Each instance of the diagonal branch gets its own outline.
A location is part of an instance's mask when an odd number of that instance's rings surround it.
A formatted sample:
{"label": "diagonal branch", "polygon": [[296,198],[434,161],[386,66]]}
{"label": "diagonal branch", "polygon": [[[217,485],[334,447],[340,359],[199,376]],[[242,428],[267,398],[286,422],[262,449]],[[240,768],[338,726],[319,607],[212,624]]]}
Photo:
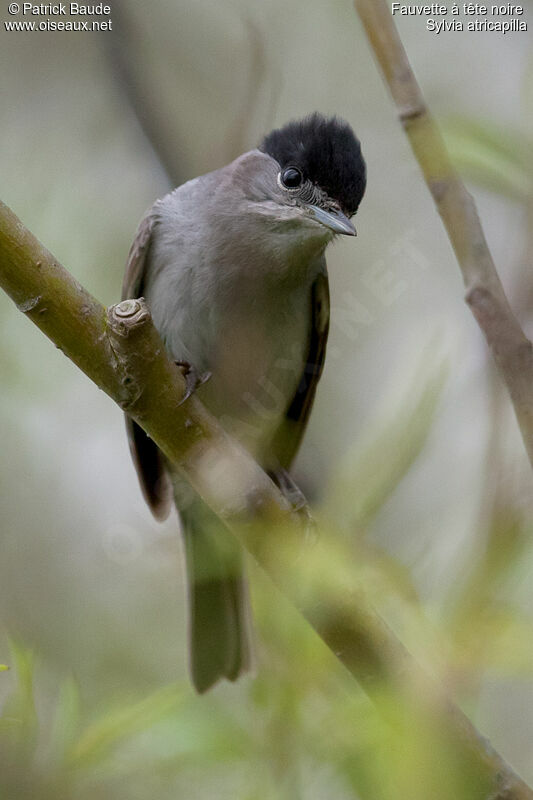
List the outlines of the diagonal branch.
{"label": "diagonal branch", "polygon": [[533,347],[521,328],[509,305],[487,244],[474,202],[452,164],[438,128],[427,107],[385,0],[355,0],[355,5],[366,31],[368,38],[398,110],[399,117],[435,202],[460,266],[466,290],[466,300],[483,332],[510,395],[529,459],[533,466]]}
{"label": "diagonal branch", "polygon": [[[325,534],[311,547],[304,547],[300,527],[294,523],[287,501],[251,457],[228,436],[194,396],[180,406],[185,387],[182,375],[168,358],[143,300],[128,300],[106,310],[68,274],[5,205],[0,202],[0,285],[19,307],[90,378],[137,421],[296,606],[343,665],[387,716],[391,716],[391,702],[383,702],[387,693],[395,699],[395,709],[401,708],[401,725],[428,724],[437,732],[437,740],[452,754],[458,769],[467,770],[470,788],[464,800],[533,800],[533,792],[518,778],[457,707],[450,703],[440,687],[424,672],[372,606],[364,592],[364,582],[352,556],[336,552]],[[441,797],[457,798],[451,791]]]}

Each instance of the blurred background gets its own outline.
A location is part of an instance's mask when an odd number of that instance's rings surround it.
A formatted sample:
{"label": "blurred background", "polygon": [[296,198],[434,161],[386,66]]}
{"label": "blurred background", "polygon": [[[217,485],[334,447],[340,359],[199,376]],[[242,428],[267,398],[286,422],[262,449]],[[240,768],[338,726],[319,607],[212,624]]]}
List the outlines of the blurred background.
{"label": "blurred background", "polygon": [[[335,1],[155,0],[112,3],[112,32],[8,33],[0,28],[0,82],[2,103],[1,196],[34,234],[104,305],[118,301],[128,248],[144,210],[176,184],[220,166],[256,144],[270,128],[315,110],[347,119],[360,137],[368,166],[368,189],[357,219],[358,239],[338,242],[328,253],[333,316],[328,356],[310,425],[296,467],[295,476],[333,531],[365,552],[385,582],[374,598],[390,623],[422,658],[434,656],[440,676],[479,728],[530,783],[533,779],[533,497],[531,473],[507,397],[492,369],[482,337],[464,302],[459,269],[368,48],[352,3]],[[399,757],[368,701],[257,568],[249,565],[256,623],[256,674],[198,699],[188,686],[183,575],[175,517],[157,525],[143,502],[129,455],[121,412],[20,314],[6,296],[0,295],[0,663],[11,668],[0,673],[0,798],[67,798],[266,798],[439,798],[431,769],[416,789],[411,783],[420,751]],[[419,17],[400,17],[397,24],[427,100],[445,131],[448,146],[474,195],[501,278],[526,331],[533,336],[533,67],[531,34],[429,33]]]}

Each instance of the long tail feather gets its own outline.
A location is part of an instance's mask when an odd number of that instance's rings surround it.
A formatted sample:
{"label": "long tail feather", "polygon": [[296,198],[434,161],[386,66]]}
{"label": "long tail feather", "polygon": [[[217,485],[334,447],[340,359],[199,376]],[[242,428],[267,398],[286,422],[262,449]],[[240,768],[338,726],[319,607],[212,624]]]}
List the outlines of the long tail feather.
{"label": "long tail feather", "polygon": [[233,681],[242,673],[250,668],[250,631],[247,589],[243,572],[243,555],[240,545],[207,506],[198,499],[181,514],[184,540],[189,597],[190,670],[193,683],[198,692],[203,693],[222,677]]}

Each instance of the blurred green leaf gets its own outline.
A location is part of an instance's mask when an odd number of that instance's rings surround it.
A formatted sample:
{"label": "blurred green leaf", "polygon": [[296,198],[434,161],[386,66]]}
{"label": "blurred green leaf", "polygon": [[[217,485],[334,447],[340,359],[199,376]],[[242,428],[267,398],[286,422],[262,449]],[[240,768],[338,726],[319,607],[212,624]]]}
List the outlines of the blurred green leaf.
{"label": "blurred green leaf", "polygon": [[484,544],[464,581],[455,586],[445,611],[445,626],[451,641],[450,662],[463,690],[469,689],[471,693],[486,670],[510,674],[530,674],[533,661],[533,624],[517,609],[513,608],[512,593],[518,572],[523,564],[531,538],[531,530],[521,510],[507,503],[502,506],[497,502],[491,512]]}
{"label": "blurred green leaf", "polygon": [[142,700],[110,711],[88,726],[71,748],[68,758],[71,765],[76,768],[91,766],[106,759],[111,753],[113,749],[127,738],[144,730],[162,719],[175,710],[182,701],[185,694],[181,686],[169,686],[160,689]]}
{"label": "blurred green leaf", "polygon": [[32,652],[12,639],[9,642],[16,678],[16,684],[14,692],[10,694],[3,708],[1,720],[11,720],[4,728],[4,732],[9,733],[10,744],[17,758],[26,759],[30,758],[37,744],[38,728],[38,722],[35,704],[33,683],[35,660]]}
{"label": "blurred green leaf", "polygon": [[21,721],[18,719],[6,716],[2,716],[0,719],[0,736],[4,732],[8,732],[14,728],[20,729],[21,725]]}
{"label": "blurred green leaf", "polygon": [[533,675],[533,622],[523,614],[518,613],[515,609],[507,608],[496,609],[492,607],[485,618],[478,618],[476,623],[472,618],[470,628],[464,631],[460,643],[455,643],[453,668],[460,670],[471,678],[487,672],[508,678],[512,676],[531,679]]}
{"label": "blurred green leaf", "polygon": [[0,664],[0,672],[4,671],[8,671],[10,669],[9,666],[2,664]]}
{"label": "blurred green leaf", "polygon": [[214,765],[247,761],[253,756],[255,737],[248,727],[244,725],[238,709],[234,710],[215,696],[200,698],[189,695],[188,701],[179,707],[179,714],[172,713],[145,732],[137,739],[134,747],[129,750],[128,759],[135,758],[138,764],[142,758],[144,762],[164,769],[166,774],[178,774],[187,766],[201,765],[207,763]]}
{"label": "blurred green leaf", "polygon": [[49,756],[51,760],[61,763],[65,760],[68,751],[78,732],[80,721],[80,701],[79,688],[75,680],[71,677],[62,683],[56,706],[49,739]]}
{"label": "blurred green leaf", "polygon": [[531,195],[533,188],[533,171],[531,165],[531,156],[532,144],[525,136],[508,128],[501,128],[493,123],[478,120],[465,116],[455,116],[443,124],[443,134],[451,156],[459,171],[482,186],[514,199],[523,200]]}
{"label": "blurred green leaf", "polygon": [[33,689],[33,685],[35,661],[34,655],[30,649],[27,649],[12,639],[9,642],[17,677],[17,690],[16,701],[23,718],[28,717],[34,719],[36,715]]}
{"label": "blurred green leaf", "polygon": [[426,366],[418,370],[408,391],[399,404],[384,422],[375,422],[365,444],[357,443],[342,461],[336,475],[329,485],[324,504],[325,514],[350,531],[351,535],[364,532],[412,466],[424,448],[435,419],[438,402],[446,379],[447,369],[441,361],[428,375]]}

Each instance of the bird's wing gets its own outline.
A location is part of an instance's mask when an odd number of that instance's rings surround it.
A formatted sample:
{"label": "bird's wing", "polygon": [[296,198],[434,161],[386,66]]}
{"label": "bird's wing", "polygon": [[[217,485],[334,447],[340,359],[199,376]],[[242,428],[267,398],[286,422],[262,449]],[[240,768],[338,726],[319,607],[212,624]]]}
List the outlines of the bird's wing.
{"label": "bird's wing", "polygon": [[329,328],[330,308],[328,276],[325,259],[323,257],[321,270],[311,287],[309,302],[310,323],[306,362],[297,390],[288,408],[284,419],[276,434],[273,444],[273,451],[282,469],[289,469],[300,445],[312,407],[318,382],[323,370]]}
{"label": "bird's wing", "polygon": [[142,294],[146,261],[151,242],[151,237],[155,221],[155,216],[152,208],[145,215],[140,223],[128,255],[122,289],[122,299],[137,298]]}
{"label": "bird's wing", "polygon": [[[126,426],[130,450],[144,497],[156,519],[164,519],[169,513],[172,500],[172,488],[164,466],[164,461],[161,453],[157,446],[133,420],[126,416]],[[147,261],[149,254],[152,233],[156,220],[153,207],[142,220],[129,252],[122,290],[122,299],[136,298],[142,295]]]}

